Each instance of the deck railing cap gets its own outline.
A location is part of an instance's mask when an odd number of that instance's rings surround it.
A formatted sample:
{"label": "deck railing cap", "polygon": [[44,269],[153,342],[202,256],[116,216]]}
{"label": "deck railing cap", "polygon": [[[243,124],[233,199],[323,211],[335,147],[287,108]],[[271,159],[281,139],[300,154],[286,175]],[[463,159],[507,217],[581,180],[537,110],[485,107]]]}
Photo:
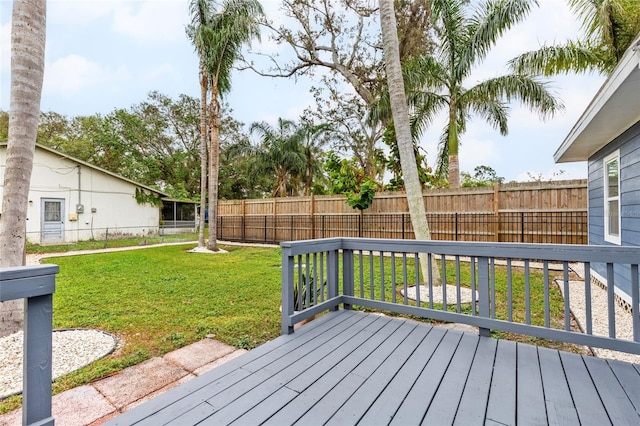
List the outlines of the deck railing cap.
{"label": "deck railing cap", "polygon": [[47,264],[45,265],[35,265],[23,266],[0,268],[0,281],[5,281],[30,277],[49,275],[53,275],[59,273],[59,266]]}

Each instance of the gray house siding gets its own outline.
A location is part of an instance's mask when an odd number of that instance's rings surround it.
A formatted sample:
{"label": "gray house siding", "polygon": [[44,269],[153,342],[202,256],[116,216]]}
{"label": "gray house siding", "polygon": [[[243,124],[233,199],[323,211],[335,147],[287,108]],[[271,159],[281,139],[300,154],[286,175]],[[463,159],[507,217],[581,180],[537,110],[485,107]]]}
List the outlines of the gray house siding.
{"label": "gray house siding", "polygon": [[[640,121],[633,126],[589,159],[588,173],[589,197],[589,243],[593,245],[614,245],[604,240],[604,198],[603,159],[619,149],[620,206],[621,228],[620,232],[621,246],[640,246]],[[631,294],[629,268],[615,268],[615,286],[627,295]],[[602,264],[593,264],[592,269],[606,279],[606,267]]]}

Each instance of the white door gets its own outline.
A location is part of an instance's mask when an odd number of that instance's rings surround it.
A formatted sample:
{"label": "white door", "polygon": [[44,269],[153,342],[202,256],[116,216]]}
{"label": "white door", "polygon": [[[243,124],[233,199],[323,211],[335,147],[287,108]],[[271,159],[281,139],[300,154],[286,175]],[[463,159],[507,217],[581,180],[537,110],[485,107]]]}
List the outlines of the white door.
{"label": "white door", "polygon": [[64,199],[59,199],[43,198],[41,201],[41,210],[42,214],[41,227],[41,244],[48,244],[64,242]]}

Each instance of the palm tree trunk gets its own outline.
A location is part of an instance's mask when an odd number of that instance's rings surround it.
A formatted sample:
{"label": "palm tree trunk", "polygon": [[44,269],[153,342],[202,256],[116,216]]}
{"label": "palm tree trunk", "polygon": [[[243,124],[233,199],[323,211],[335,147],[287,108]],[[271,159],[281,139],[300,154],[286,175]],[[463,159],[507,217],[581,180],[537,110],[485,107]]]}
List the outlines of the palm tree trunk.
{"label": "palm tree trunk", "polygon": [[[9,123],[6,166],[4,176],[4,187],[0,220],[0,266],[5,267],[25,265],[26,233],[26,226],[28,199],[38,125],[44,69],[46,28],[46,0],[15,0],[13,4],[11,45],[11,78]],[[24,300],[15,300],[8,302],[0,303],[0,337],[5,336],[21,329],[24,316]]]}
{"label": "palm tree trunk", "polygon": [[200,120],[200,161],[201,167],[200,190],[200,219],[199,226],[198,247],[205,248],[205,215],[207,190],[207,104],[208,78],[206,68],[201,58],[200,63],[200,79],[201,97]]}
{"label": "palm tree trunk", "polygon": [[218,99],[218,95],[217,86],[213,85],[210,106],[210,110],[211,126],[210,124],[211,136],[209,158],[209,230],[208,249],[214,251],[218,251],[217,242],[217,211],[219,168],[219,133],[221,109]]}
{"label": "palm tree trunk", "polygon": [[460,188],[460,178],[459,161],[459,157],[456,153],[455,155],[449,155],[449,188],[456,189]]}
{"label": "palm tree trunk", "polygon": [[[391,105],[402,171],[405,183],[409,211],[416,239],[421,240],[430,240],[431,237],[424,204],[422,189],[418,174],[415,155],[410,127],[408,106],[407,105],[400,61],[399,49],[393,0],[380,0],[380,16],[387,78],[389,89]],[[428,265],[427,256],[423,254],[420,258],[423,280],[426,281],[428,276]],[[432,262],[433,267],[437,270],[435,262]],[[437,273],[432,276],[437,280]]]}
{"label": "palm tree trunk", "polygon": [[448,151],[449,157],[448,170],[449,188],[456,189],[460,188],[460,181],[459,160],[458,156],[459,146],[458,130],[456,117],[455,102],[453,99],[450,105],[449,114],[448,137]]}

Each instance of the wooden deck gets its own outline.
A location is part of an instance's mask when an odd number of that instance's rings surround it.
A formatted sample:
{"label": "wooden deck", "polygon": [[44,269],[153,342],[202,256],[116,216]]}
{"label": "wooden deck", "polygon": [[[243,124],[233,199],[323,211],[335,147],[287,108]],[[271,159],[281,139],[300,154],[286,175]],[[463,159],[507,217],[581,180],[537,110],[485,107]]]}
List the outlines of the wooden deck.
{"label": "wooden deck", "polygon": [[329,313],[297,330],[294,334],[281,336],[110,421],[107,425],[210,425],[299,424],[372,425],[383,424],[538,425],[542,424],[623,425],[640,424],[640,365],[636,365],[584,356],[427,325],[418,322],[359,312],[341,310]]}

